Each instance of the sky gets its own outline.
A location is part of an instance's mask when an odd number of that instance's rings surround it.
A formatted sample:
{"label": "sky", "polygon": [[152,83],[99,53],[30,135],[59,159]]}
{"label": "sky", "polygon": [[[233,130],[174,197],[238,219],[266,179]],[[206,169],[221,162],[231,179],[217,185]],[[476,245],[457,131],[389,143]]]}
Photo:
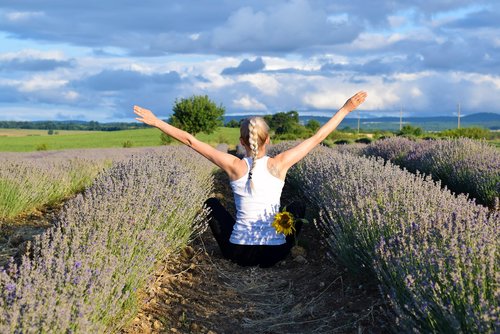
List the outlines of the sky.
{"label": "sky", "polygon": [[459,102],[463,115],[481,112],[500,112],[500,1],[462,0],[402,1],[386,0],[342,0],[236,1],[150,0],[142,2],[126,0],[90,0],[84,1],[48,0],[0,0],[0,120],[80,120],[106,122],[118,121],[133,122],[135,115],[132,110],[134,104],[150,109],[161,118],[170,117],[175,100],[196,95],[206,95],[226,108],[226,115],[265,114],[295,110],[301,115],[331,116],[355,91],[364,90],[370,95],[360,110],[361,117],[398,115],[402,107],[406,116],[454,116]]}

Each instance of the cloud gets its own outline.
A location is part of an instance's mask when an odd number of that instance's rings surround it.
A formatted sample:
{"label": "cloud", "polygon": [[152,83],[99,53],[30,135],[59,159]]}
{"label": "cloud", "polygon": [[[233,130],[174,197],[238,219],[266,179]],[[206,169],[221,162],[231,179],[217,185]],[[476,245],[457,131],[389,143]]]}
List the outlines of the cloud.
{"label": "cloud", "polygon": [[4,104],[11,103],[15,103],[15,102],[19,103],[23,102],[23,99],[22,94],[19,93],[15,86],[4,83],[2,84],[0,81],[0,101]]}
{"label": "cloud", "polygon": [[162,73],[146,74],[132,70],[114,69],[116,70],[108,69],[87,77],[68,83],[67,87],[71,91],[79,93],[73,103],[81,107],[86,106],[96,109],[109,110],[108,115],[109,119],[132,117],[131,111],[132,106],[136,104],[149,108],[157,112],[159,116],[169,115],[174,99],[180,95],[180,89],[182,82],[180,75],[174,71]]}
{"label": "cloud", "polygon": [[493,71],[498,73],[500,69],[500,60],[496,57],[488,57],[487,55],[498,54],[498,50],[495,50],[489,46],[484,44],[480,39],[471,39],[466,42],[460,39],[454,40],[448,40],[441,44],[428,45],[421,50],[425,67],[440,70],[456,70],[489,73]]}
{"label": "cloud", "polygon": [[430,15],[434,15],[439,12],[450,13],[455,16],[458,10],[466,8],[473,6],[479,6],[483,5],[489,6],[491,2],[486,0],[481,1],[469,0],[452,0],[454,1],[446,0],[437,0],[433,1],[425,1],[419,2],[415,6],[421,11],[426,14]]}
{"label": "cloud", "polygon": [[423,58],[421,55],[413,55],[409,56],[387,56],[368,60],[363,63],[349,63],[345,64],[335,63],[327,63],[321,66],[321,71],[334,73],[353,72],[364,75],[388,75],[396,73],[409,73],[422,71],[424,69]]}
{"label": "cloud", "polygon": [[229,67],[224,69],[221,74],[226,75],[232,75],[243,74],[256,73],[264,69],[265,65],[261,57],[258,57],[253,61],[246,59],[245,59],[236,67]]}
{"label": "cloud", "polygon": [[78,82],[73,83],[74,86],[86,88],[97,91],[117,91],[134,90],[144,86],[153,84],[166,86],[180,82],[180,75],[176,72],[170,72],[161,74],[147,75],[140,72],[127,70],[103,70],[102,72],[88,77]]}
{"label": "cloud", "polygon": [[261,73],[251,74],[244,75],[239,78],[239,81],[244,82],[249,82],[263,94],[272,96],[276,96],[279,93],[280,85],[279,81],[277,80],[275,76]]}
{"label": "cloud", "polygon": [[11,22],[25,22],[31,19],[33,19],[44,16],[44,13],[40,11],[38,12],[19,12],[13,11],[4,14],[4,19]]}
{"label": "cloud", "polygon": [[75,66],[75,59],[66,59],[61,52],[52,52],[48,51],[42,52],[37,50],[27,49],[20,51],[0,54],[0,71],[9,72],[36,72],[51,71],[60,68],[70,68]]}
{"label": "cloud", "polygon": [[[147,6],[127,5],[119,1],[91,2],[84,6],[75,6],[54,0],[41,3],[34,2],[0,6],[0,29],[17,38],[62,42],[96,48],[98,51],[110,46],[125,49],[132,55],[160,56],[167,52],[186,53],[238,53],[243,51],[252,52],[278,52],[299,50],[324,45],[352,41],[363,28],[362,21],[354,20],[347,14],[345,20],[337,21],[328,20],[331,14],[324,10],[323,1],[312,2],[304,0],[278,1],[272,3],[265,1],[254,1],[214,3],[202,3],[195,1],[150,1]],[[14,20],[8,17],[24,18]]]}
{"label": "cloud", "polygon": [[336,92],[322,91],[324,92],[307,93],[309,94],[304,95],[303,100],[304,104],[313,108],[322,110],[327,109],[334,109],[339,107],[339,101],[345,101],[348,97],[344,94]]}
{"label": "cloud", "polygon": [[341,22],[331,22],[328,18],[328,13],[320,7],[312,7],[309,1],[299,0],[293,0],[288,2],[281,3],[258,10],[251,7],[243,7],[232,14],[224,24],[214,29],[211,42],[214,49],[232,52],[288,52],[322,45],[343,43],[352,41],[363,28],[348,16],[346,20]]}
{"label": "cloud", "polygon": [[23,71],[28,72],[47,71],[51,71],[58,68],[68,68],[74,66],[74,62],[69,60],[42,59],[12,59],[10,60],[0,61],[0,71]]}
{"label": "cloud", "polygon": [[233,104],[236,108],[240,108],[244,110],[253,111],[264,111],[268,109],[265,105],[254,98],[250,97],[246,95],[238,99],[234,100],[233,99]]}
{"label": "cloud", "polygon": [[445,28],[474,29],[487,27],[498,28],[498,22],[500,22],[500,14],[497,7],[495,11],[485,9],[473,12],[469,14],[465,17],[460,19],[454,20],[444,25]]}
{"label": "cloud", "polygon": [[31,77],[27,80],[22,80],[18,82],[18,87],[20,91],[30,93],[48,91],[53,91],[58,90],[65,86],[68,81],[60,78],[50,78],[45,76],[36,75]]}

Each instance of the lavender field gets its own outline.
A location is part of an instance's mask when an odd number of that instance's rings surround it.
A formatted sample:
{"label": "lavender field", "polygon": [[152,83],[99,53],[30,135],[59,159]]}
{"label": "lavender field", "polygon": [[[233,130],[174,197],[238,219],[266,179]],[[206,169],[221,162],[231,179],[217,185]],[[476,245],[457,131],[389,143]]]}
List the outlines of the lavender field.
{"label": "lavender field", "polygon": [[486,142],[465,138],[446,140],[415,141],[402,137],[394,137],[377,141],[358,151],[361,155],[372,156],[377,156],[405,168],[413,173],[418,172],[431,175],[433,179],[440,182],[453,192],[467,194],[478,203],[491,207],[498,203],[500,192],[500,150]]}
{"label": "lavender field", "polygon": [[[12,222],[18,215],[63,201],[63,205],[51,227],[28,244],[21,261],[12,261],[0,269],[0,333],[75,332],[118,332],[137,314],[139,302],[137,292],[148,285],[158,263],[172,255],[206,227],[206,211],[202,205],[212,190],[214,165],[186,148],[176,146],[138,149],[113,149],[54,151],[21,154],[3,153],[0,171],[2,185],[0,195],[3,216],[0,221]],[[300,196],[317,208],[316,226],[320,231],[331,258],[340,262],[352,272],[370,277],[378,282],[381,295],[391,303],[394,331],[429,333],[433,332],[494,333],[499,324],[500,215],[498,211],[476,203],[465,195],[455,195],[428,176],[409,172],[386,160],[398,162],[405,159],[440,168],[454,168],[460,182],[472,183],[485,194],[490,194],[495,174],[484,172],[496,168],[497,158],[480,143],[464,140],[442,143],[416,144],[394,139],[366,146],[331,148],[319,147],[291,170],[287,180]],[[457,158],[461,146],[470,157],[466,164]],[[276,145],[270,153],[274,154],[294,144],[290,142]],[[22,207],[15,198],[24,199]],[[369,153],[378,157],[365,157]],[[222,144],[218,149],[227,150]]]}
{"label": "lavender field", "polygon": [[[411,174],[390,163],[384,164],[384,159],[366,158],[324,147],[317,149],[289,172],[289,178],[311,203],[319,208],[320,216],[316,223],[323,232],[325,241],[334,257],[338,259],[352,271],[372,275],[379,280],[381,292],[389,298],[393,306],[396,325],[405,331],[448,333],[493,333],[499,328],[500,268],[500,216],[499,212],[474,203],[463,195],[456,196],[427,177]],[[284,149],[288,145],[281,145],[276,151]],[[393,155],[399,154],[396,148]]]}
{"label": "lavender field", "polygon": [[[202,206],[212,187],[212,165],[187,149],[178,147],[167,147],[159,149],[136,152],[119,150],[109,156],[112,151],[101,152],[93,151],[86,157],[92,161],[111,158],[114,162],[112,167],[101,173],[84,192],[66,202],[53,227],[35,239],[20,263],[12,262],[0,271],[0,333],[69,333],[114,332],[128,322],[137,312],[137,290],[146,285],[156,263],[181,247],[202,227],[206,214]],[[71,152],[78,156],[83,152]],[[176,159],[170,159],[174,154]]]}

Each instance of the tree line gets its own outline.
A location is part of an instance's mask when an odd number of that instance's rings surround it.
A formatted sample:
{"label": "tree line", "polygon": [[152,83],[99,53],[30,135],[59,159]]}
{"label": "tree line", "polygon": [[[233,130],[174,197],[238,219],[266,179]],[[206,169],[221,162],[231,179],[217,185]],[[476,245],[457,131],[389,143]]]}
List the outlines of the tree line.
{"label": "tree line", "polygon": [[51,130],[71,130],[94,131],[115,131],[131,129],[142,128],[146,127],[144,124],[119,122],[111,123],[100,123],[96,121],[91,121],[87,122],[83,121],[0,121],[0,128],[19,129],[26,129]]}
{"label": "tree line", "polygon": [[[203,132],[209,134],[214,132],[220,126],[239,128],[243,119],[237,121],[233,119],[224,124],[223,119],[225,112],[225,108],[222,104],[218,105],[206,95],[194,95],[187,98],[176,99],[172,109],[173,113],[167,122],[194,135]],[[135,122],[131,123],[120,122],[110,123],[100,123],[96,121],[36,121],[32,122],[22,121],[0,121],[0,128],[29,129],[41,129],[48,130],[51,135],[56,130],[77,130],[114,131],[147,127],[147,125]],[[263,117],[269,126],[273,135],[273,139],[284,140],[291,140],[309,137],[319,129],[321,125],[317,120],[311,119],[304,125],[300,123],[298,111],[293,110],[286,112],[280,112],[270,115],[264,115]],[[375,137],[382,137],[396,135],[414,138],[434,139],[440,137],[466,137],[478,139],[496,139],[500,135],[486,129],[475,127],[448,130],[436,133],[427,132],[420,128],[409,125],[405,125],[399,132],[373,130]],[[360,133],[353,129],[346,127],[329,135],[328,139],[335,141],[346,141],[346,135]],[[169,143],[172,139],[161,133],[162,142]],[[360,138],[367,141],[367,138]]]}

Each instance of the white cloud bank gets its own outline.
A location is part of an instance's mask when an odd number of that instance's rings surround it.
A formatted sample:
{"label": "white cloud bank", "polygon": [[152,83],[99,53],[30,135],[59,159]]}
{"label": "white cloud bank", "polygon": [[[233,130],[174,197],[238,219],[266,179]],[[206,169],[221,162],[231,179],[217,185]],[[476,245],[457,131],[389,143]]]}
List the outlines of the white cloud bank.
{"label": "white cloud bank", "polygon": [[[162,116],[168,116],[176,98],[205,93],[218,103],[225,104],[228,114],[246,111],[271,112],[292,110],[333,112],[359,89],[370,93],[362,110],[382,114],[398,111],[401,106],[414,115],[451,115],[459,101],[466,113],[485,111],[500,112],[500,105],[497,100],[500,93],[500,5],[489,1],[449,0],[397,2],[384,0],[371,7],[369,0],[280,0],[276,1],[204,2],[189,0],[167,2],[156,0],[145,6],[114,0],[81,6],[54,0],[40,2],[10,2],[0,5],[0,78],[0,119],[56,119],[75,116],[102,121],[124,120],[133,121],[132,104],[140,104],[152,109]],[[49,108],[58,112],[36,112]]]}

